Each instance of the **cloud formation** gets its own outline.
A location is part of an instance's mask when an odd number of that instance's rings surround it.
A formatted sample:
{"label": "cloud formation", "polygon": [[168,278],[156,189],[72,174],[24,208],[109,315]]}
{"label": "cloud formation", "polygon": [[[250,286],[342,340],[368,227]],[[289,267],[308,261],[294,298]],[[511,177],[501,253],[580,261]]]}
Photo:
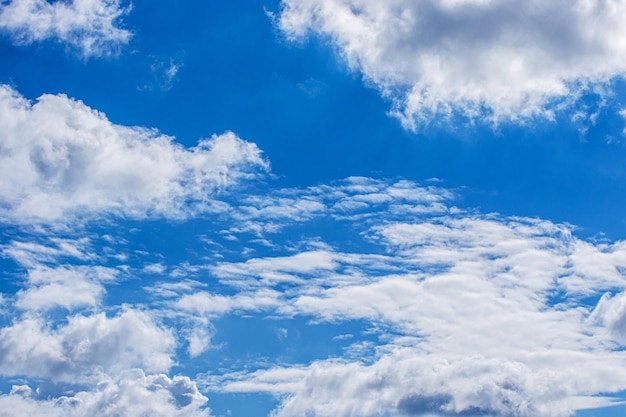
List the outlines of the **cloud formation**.
{"label": "cloud formation", "polygon": [[66,416],[85,417],[95,416],[112,417],[124,416],[135,417],[145,416],[166,417],[209,417],[209,411],[202,406],[208,401],[197,389],[195,383],[186,377],[178,376],[171,378],[161,374],[146,375],[140,370],[136,369],[125,372],[116,378],[104,377],[93,390],[83,391],[53,399],[41,398],[28,385],[14,386],[9,394],[0,395],[0,417],[18,417],[26,415],[35,415],[45,417],[62,417]]}
{"label": "cloud formation", "polygon": [[290,39],[300,39],[313,32],[332,42],[353,70],[361,72],[366,82],[372,84],[393,102],[392,113],[400,118],[405,127],[415,129],[427,123],[434,117],[455,114],[494,121],[519,120],[539,115],[551,118],[556,108],[576,99],[584,89],[608,82],[615,77],[622,77],[626,71],[626,30],[623,23],[626,18],[626,4],[616,0],[594,2],[585,0],[532,1],[498,0],[283,0],[278,25]]}
{"label": "cloud formation", "polygon": [[120,0],[82,0],[56,1],[52,2],[44,0],[11,0],[0,5],[0,30],[10,34],[16,44],[29,44],[49,39],[57,40],[78,51],[85,58],[112,54],[122,45],[127,44],[131,37],[131,32],[118,26],[121,18],[129,12],[131,6],[123,6]]}
{"label": "cloud formation", "polygon": [[[174,416],[208,412],[199,405],[203,397],[190,394],[199,408],[189,408],[167,388],[155,390],[151,381],[180,361],[204,354],[221,328],[212,326],[217,318],[232,315],[338,325],[338,334],[329,333],[329,343],[344,344],[345,352],[335,357],[313,357],[309,363],[268,363],[265,370],[243,364],[244,371],[199,377],[202,387],[230,393],[265,392],[282,399],[274,415],[288,417],[307,415],[342,417],[392,414],[453,416],[498,415],[509,417],[564,417],[581,408],[612,405],[614,400],[599,395],[626,390],[625,354],[626,332],[626,243],[589,241],[576,237],[569,227],[539,219],[499,216],[455,207],[457,191],[405,181],[389,181],[355,177],[337,183],[303,188],[288,188],[229,200],[230,209],[204,220],[211,224],[200,238],[238,247],[245,241],[251,248],[239,261],[197,254],[196,264],[147,266],[140,257],[128,271],[151,275],[144,306],[108,306],[105,313],[101,304],[108,283],[118,280],[118,270],[100,265],[103,260],[88,237],[48,237],[28,242],[15,240],[4,245],[2,253],[23,267],[23,289],[5,298],[4,304],[19,311],[0,332],[0,375],[84,386],[71,396],[56,395],[55,404],[20,387],[0,398],[0,402],[59,416],[73,403],[79,416],[82,404],[99,403],[101,381],[111,381],[114,393],[130,371],[133,389],[159,392]],[[367,336],[356,331],[345,339],[346,324],[365,323]],[[254,248],[275,241],[265,255],[254,257]],[[126,410],[127,400],[105,397],[119,410]],[[196,392],[194,383],[182,383],[185,392]],[[297,236],[297,240],[274,241],[276,236]],[[280,206],[297,207],[298,217]],[[60,312],[65,315],[60,323],[52,317]],[[150,407],[151,402],[139,402],[136,407]],[[116,238],[111,236],[106,241],[115,246]],[[58,293],[77,293],[61,298]]]}
{"label": "cloud formation", "polygon": [[[335,185],[278,191],[278,196],[291,196],[295,201],[312,200],[322,205],[302,225],[279,220],[273,212],[264,220],[281,224],[280,233],[308,231],[322,236],[304,235],[318,247],[307,250],[307,241],[284,249],[293,254],[249,259],[244,262],[222,262],[202,267],[233,292],[230,296],[188,289],[169,303],[172,309],[208,318],[231,313],[287,318],[302,318],[327,324],[370,323],[378,339],[373,349],[332,359],[320,358],[309,364],[279,365],[263,370],[206,377],[207,386],[227,392],[263,392],[287,394],[275,416],[372,416],[394,414],[455,416],[496,415],[511,417],[566,417],[579,408],[611,405],[612,400],[597,395],[626,389],[626,373],[620,370],[626,355],[623,349],[626,329],[626,276],[626,247],[623,243],[590,242],[575,237],[567,226],[536,219],[488,215],[456,208],[450,191],[402,181],[396,183],[356,178]],[[346,252],[347,243],[334,241],[322,231],[339,229],[352,239],[349,246],[361,249]],[[279,197],[269,194],[257,205],[265,207]],[[261,225],[257,230],[268,230],[256,211],[248,210]],[[356,335],[353,347],[364,341]],[[271,240],[271,229],[263,235]],[[319,227],[307,228],[307,221]]]}
{"label": "cloud formation", "polygon": [[230,132],[202,140],[195,148],[187,149],[173,142],[171,138],[145,128],[120,126],[112,123],[102,114],[77,101],[62,95],[42,95],[34,105],[5,84],[0,90],[0,170],[4,173],[0,188],[0,221],[26,223],[52,222],[79,216],[88,217],[111,213],[137,218],[156,216],[181,218],[193,213],[220,209],[214,197],[217,192],[235,184],[242,179],[253,177],[268,166],[256,145],[242,140]]}
{"label": "cloud formation", "polygon": [[10,326],[0,329],[0,374],[4,375],[33,377],[73,383],[84,382],[91,382],[102,373],[114,375],[132,368],[140,368],[150,372],[166,372],[173,364],[172,356],[175,340],[170,330],[162,328],[155,324],[148,314],[134,309],[126,309],[114,317],[108,317],[103,313],[85,315],[81,314],[66,316],[66,324],[60,324],[55,328],[51,328],[49,317],[27,315],[14,321]]}

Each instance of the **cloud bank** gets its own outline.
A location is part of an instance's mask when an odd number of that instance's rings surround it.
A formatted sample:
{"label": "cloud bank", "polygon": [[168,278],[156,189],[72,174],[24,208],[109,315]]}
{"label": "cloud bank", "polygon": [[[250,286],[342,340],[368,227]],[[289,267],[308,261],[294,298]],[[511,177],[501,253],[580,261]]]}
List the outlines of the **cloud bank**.
{"label": "cloud bank", "polygon": [[335,46],[351,68],[362,73],[366,82],[372,84],[393,102],[392,112],[407,128],[415,129],[427,123],[434,117],[455,114],[494,121],[517,121],[539,115],[551,118],[558,107],[573,101],[587,88],[606,83],[626,72],[626,30],[623,23],[626,18],[626,4],[622,1],[561,0],[548,2],[536,0],[521,2],[513,0],[283,0],[277,23],[289,39],[301,39],[310,33],[321,35]]}

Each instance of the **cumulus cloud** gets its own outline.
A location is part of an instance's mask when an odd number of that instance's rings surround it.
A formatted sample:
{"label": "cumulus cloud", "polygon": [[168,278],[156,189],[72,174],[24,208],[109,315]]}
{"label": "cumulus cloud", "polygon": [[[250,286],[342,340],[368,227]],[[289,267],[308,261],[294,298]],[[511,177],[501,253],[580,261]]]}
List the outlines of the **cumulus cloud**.
{"label": "cumulus cloud", "polygon": [[33,105],[9,86],[0,86],[0,168],[4,175],[0,187],[0,219],[5,222],[34,223],[61,221],[81,215],[88,217],[106,213],[113,213],[136,218],[143,218],[151,216],[184,217],[192,213],[223,208],[213,198],[217,192],[245,178],[253,177],[267,166],[256,145],[242,140],[230,132],[200,141],[196,147],[187,149],[173,142],[171,138],[144,128],[115,125],[102,114],[77,101],[62,95],[43,95]]}
{"label": "cumulus cloud", "polygon": [[116,269],[101,267],[73,266],[53,267],[39,266],[28,271],[26,288],[17,292],[17,299],[14,305],[22,310],[39,311],[45,311],[60,307],[70,311],[78,308],[99,306],[102,297],[105,293],[104,283],[112,283],[120,272]]}
{"label": "cumulus cloud", "polygon": [[[574,391],[571,383],[548,371],[532,371],[524,364],[519,362],[475,356],[444,358],[405,348],[399,348],[370,365],[340,360],[329,360],[316,362],[308,367],[278,368],[255,372],[237,380],[242,375],[233,375],[235,380],[227,383],[227,392],[264,392],[275,393],[287,397],[274,414],[280,417],[310,415],[322,417],[375,416],[381,415],[448,416],[472,416],[493,415],[506,417],[557,416],[571,416],[573,403],[582,404],[581,400],[567,397]],[[606,397],[603,402],[594,403],[605,406],[613,403]],[[604,367],[603,372],[610,372],[610,367]]]}
{"label": "cumulus cloud", "polygon": [[49,39],[54,39],[66,44],[77,51],[85,57],[89,57],[107,55],[115,52],[119,46],[128,43],[131,37],[131,32],[119,26],[121,18],[129,12],[131,6],[124,6],[120,0],[79,0],[57,1],[52,2],[44,0],[11,0],[0,5],[0,30],[10,34],[16,44],[29,44]]}
{"label": "cumulus cloud", "polygon": [[114,378],[106,377],[99,381],[92,389],[78,392],[74,395],[51,399],[38,397],[29,386],[14,386],[9,394],[0,395],[0,417],[14,417],[30,415],[57,417],[68,416],[84,417],[93,416],[113,417],[122,416],[136,417],[148,415],[158,417],[209,417],[209,411],[202,406],[208,401],[197,389],[196,384],[187,377],[179,376],[171,378],[162,374],[145,375],[140,369],[125,372]]}
{"label": "cumulus cloud", "polygon": [[103,313],[68,316],[66,323],[53,327],[49,321],[39,316],[27,316],[15,320],[10,326],[0,329],[0,374],[7,376],[21,376],[41,378],[72,383],[90,381],[96,376],[104,373],[114,375],[132,368],[140,368],[150,372],[165,372],[174,364],[172,358],[175,340],[171,332],[155,324],[148,314],[138,310],[127,309],[113,317],[108,317]]}
{"label": "cumulus cloud", "polygon": [[569,1],[461,0],[283,0],[278,25],[290,39],[302,38],[309,33],[321,35],[335,45],[350,67],[359,72],[385,96],[393,101],[392,113],[399,117],[407,128],[416,129],[436,116],[458,114],[473,118],[486,118],[493,121],[522,119],[538,115],[552,117],[557,103],[562,106],[591,86],[608,82],[615,77],[622,77],[626,70],[626,31],[623,24],[626,14],[626,5],[620,1],[595,2],[584,0]]}

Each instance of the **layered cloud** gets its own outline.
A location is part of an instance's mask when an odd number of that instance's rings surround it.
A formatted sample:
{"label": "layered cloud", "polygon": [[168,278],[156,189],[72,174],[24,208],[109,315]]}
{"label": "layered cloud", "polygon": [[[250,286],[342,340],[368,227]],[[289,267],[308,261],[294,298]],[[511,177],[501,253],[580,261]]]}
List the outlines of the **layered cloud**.
{"label": "layered cloud", "polygon": [[125,6],[118,0],[82,0],[56,1],[52,2],[44,0],[11,0],[0,5],[0,30],[10,34],[16,44],[28,44],[49,39],[53,39],[61,42],[78,51],[82,56],[87,57],[107,55],[113,53],[122,45],[126,44],[131,37],[131,33],[120,26],[120,19],[130,11],[130,6]]}
{"label": "layered cloud", "polygon": [[184,217],[190,213],[220,209],[220,205],[214,199],[216,193],[244,178],[249,178],[268,167],[256,145],[243,141],[230,132],[203,140],[194,148],[187,149],[173,142],[171,138],[145,128],[114,125],[102,114],[77,101],[62,95],[43,95],[33,105],[9,86],[0,86],[0,169],[3,173],[3,180],[0,184],[0,218],[5,222],[32,223],[57,221],[62,218],[113,213],[136,218],[143,218],[151,216]]}
{"label": "layered cloud", "polygon": [[626,17],[626,5],[621,1],[592,2],[584,0],[570,1],[458,0],[312,0],[283,0],[277,25],[292,39],[302,38],[310,33],[320,35],[334,45],[353,70],[361,72],[366,82],[373,85],[393,102],[392,113],[400,118],[405,126],[415,129],[437,116],[459,114],[472,118],[485,118],[492,121],[524,119],[536,115],[552,117],[555,110],[576,100],[582,91],[623,76],[626,70],[626,32],[623,22]]}

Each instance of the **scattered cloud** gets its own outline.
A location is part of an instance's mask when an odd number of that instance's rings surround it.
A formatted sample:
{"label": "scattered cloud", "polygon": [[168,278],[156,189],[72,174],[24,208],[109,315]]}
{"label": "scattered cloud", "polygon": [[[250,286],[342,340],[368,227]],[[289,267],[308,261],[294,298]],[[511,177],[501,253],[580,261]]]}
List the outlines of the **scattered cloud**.
{"label": "scattered cloud", "polygon": [[301,39],[311,33],[321,36],[333,44],[352,69],[361,72],[366,82],[374,86],[394,104],[390,112],[398,117],[406,128],[417,129],[439,116],[462,115],[471,119],[486,119],[492,121],[521,121],[534,116],[552,118],[557,108],[568,107],[587,89],[623,76],[626,71],[626,32],[623,22],[626,17],[626,6],[620,1],[597,2],[560,0],[551,2],[503,0],[430,0],[417,2],[410,0],[283,0],[277,23],[289,39]]}
{"label": "scattered cloud", "polygon": [[[303,188],[290,188],[230,199],[231,210],[210,215],[211,228],[198,238],[236,246],[252,232],[239,224],[258,225],[252,233],[270,237],[279,233],[297,237],[265,249],[266,256],[253,257],[255,250],[237,260],[199,256],[197,264],[169,265],[164,258],[157,264],[139,263],[136,271],[159,273],[178,271],[143,289],[149,295],[141,308],[121,305],[106,314],[101,303],[107,285],[118,280],[119,270],[103,267],[91,237],[36,238],[30,246],[18,239],[3,245],[3,253],[25,269],[22,289],[4,303],[19,313],[0,332],[0,373],[7,377],[41,379],[63,384],[79,383],[86,387],[66,400],[100,395],[99,380],[117,381],[133,369],[139,369],[144,382],[172,368],[182,347],[190,360],[206,352],[220,329],[213,326],[218,318],[231,315],[307,321],[311,324],[337,325],[341,330],[328,338],[344,344],[337,357],[313,357],[309,363],[266,363],[265,367],[199,377],[200,385],[210,391],[271,393],[281,400],[275,416],[371,416],[389,414],[458,416],[499,415],[510,417],[566,417],[579,407],[612,405],[615,400],[599,395],[626,390],[626,372],[620,372],[626,340],[626,242],[587,241],[574,236],[570,227],[539,219],[500,216],[455,207],[457,191],[400,180],[390,181],[356,177],[332,184]],[[0,402],[15,402],[22,407],[43,407],[55,416],[67,401],[58,395],[54,404],[20,388],[0,398]],[[302,202],[295,220],[290,210],[263,210],[286,202]],[[165,401],[182,415],[184,407],[164,388]],[[68,312],[65,320],[52,326],[49,318],[59,310]],[[278,324],[272,328],[279,340],[291,334]],[[222,236],[223,225],[230,225],[234,242]],[[366,323],[366,331],[346,328],[351,323]],[[199,395],[195,412],[206,413]],[[108,246],[120,239],[108,237]],[[195,281],[198,274],[210,277]]]}
{"label": "scattered cloud", "polygon": [[5,222],[28,223],[47,223],[68,221],[79,216],[89,217],[112,213],[134,218],[157,216],[183,218],[191,213],[224,209],[225,205],[212,198],[219,192],[245,178],[252,178],[268,167],[256,145],[242,140],[230,132],[202,140],[195,148],[187,149],[173,142],[171,138],[145,128],[114,125],[102,114],[77,101],[62,95],[43,95],[33,105],[9,86],[0,86],[0,170],[5,174],[0,187],[0,219]]}
{"label": "scattered cloud", "polygon": [[131,32],[119,26],[122,17],[129,13],[131,6],[124,6],[120,0],[80,0],[58,1],[34,0],[11,0],[0,4],[0,30],[10,34],[16,44],[29,44],[49,39],[60,41],[78,52],[86,58],[110,55],[115,53],[119,47],[128,43],[131,37]]}
{"label": "scattered cloud", "polygon": [[[206,384],[222,392],[270,392],[284,399],[275,416],[370,416],[391,414],[460,416],[497,415],[514,417],[567,416],[585,404],[611,405],[613,400],[595,395],[626,390],[626,372],[615,371],[625,359],[626,301],[626,246],[624,242],[602,243],[580,240],[565,226],[538,219],[508,217],[456,209],[450,191],[413,184],[354,179],[323,188],[325,197],[317,200],[326,207],[309,220],[317,225],[326,220],[326,230],[350,230],[363,241],[354,252],[333,250],[349,246],[329,239],[323,250],[299,251],[293,254],[219,263],[204,268],[236,292],[229,296],[202,291],[185,294],[169,305],[195,315],[213,317],[238,311],[285,319],[299,317],[326,324],[370,323],[378,335],[366,350],[360,335],[352,338],[354,349],[347,349],[344,357],[315,360],[308,365],[298,364],[204,378]],[[318,198],[319,188],[281,190],[295,199]],[[427,200],[445,206],[437,210],[413,210]],[[368,206],[336,206],[343,201],[364,201]],[[307,225],[291,224],[301,234]]]}

